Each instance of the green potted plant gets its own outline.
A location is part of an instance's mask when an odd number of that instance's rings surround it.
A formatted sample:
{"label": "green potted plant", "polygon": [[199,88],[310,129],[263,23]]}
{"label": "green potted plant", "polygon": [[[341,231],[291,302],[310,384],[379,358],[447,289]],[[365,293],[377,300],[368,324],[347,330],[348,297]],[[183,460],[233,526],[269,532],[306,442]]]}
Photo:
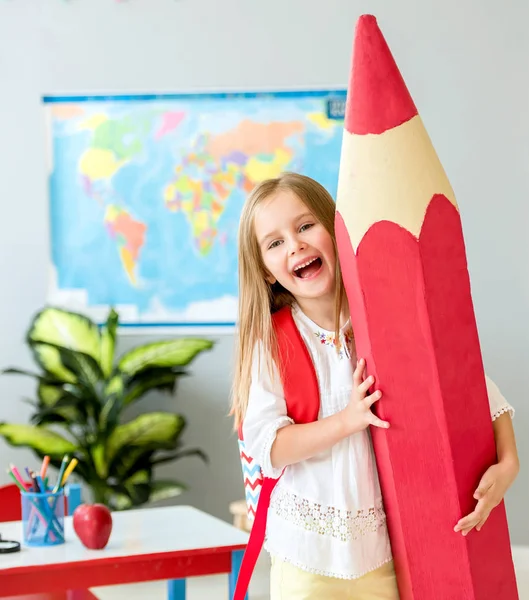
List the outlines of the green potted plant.
{"label": "green potted plant", "polygon": [[180,481],[154,478],[154,470],[157,465],[192,455],[207,459],[201,450],[183,448],[180,440],[186,422],[182,415],[165,412],[147,412],[131,420],[126,420],[125,411],[151,390],[173,392],[178,378],[187,373],[186,368],[197,355],[213,346],[213,342],[206,339],[185,337],[138,346],[116,358],[115,351],[118,314],[112,309],[104,326],[100,328],[86,316],[49,306],[35,315],[25,339],[41,372],[36,373],[14,368],[5,369],[3,373],[29,375],[37,381],[36,400],[28,400],[34,408],[30,424],[0,423],[0,434],[10,445],[30,447],[39,458],[50,456],[50,463],[58,469],[65,454],[79,460],[75,472],[91,489],[94,501],[103,503],[116,511],[179,495],[186,488]]}

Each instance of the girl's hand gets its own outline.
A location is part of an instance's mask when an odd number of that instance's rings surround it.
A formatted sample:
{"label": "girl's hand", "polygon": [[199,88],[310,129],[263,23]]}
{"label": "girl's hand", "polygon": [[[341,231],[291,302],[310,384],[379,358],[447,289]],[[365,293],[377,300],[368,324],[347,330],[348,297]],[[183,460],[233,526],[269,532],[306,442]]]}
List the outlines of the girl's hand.
{"label": "girl's hand", "polygon": [[346,429],[349,435],[363,430],[371,425],[383,428],[389,428],[389,423],[381,420],[370,410],[373,404],[381,398],[382,394],[380,390],[374,392],[373,394],[366,396],[370,387],[374,384],[375,380],[372,375],[364,380],[365,364],[365,360],[361,359],[358,363],[353,375],[354,388],[350,402],[343,412]]}
{"label": "girl's hand", "polygon": [[461,531],[464,537],[473,529],[480,531],[494,508],[500,504],[504,497],[506,492],[515,480],[517,474],[517,470],[515,466],[508,463],[499,462],[488,469],[483,476],[477,489],[473,496],[478,501],[475,510],[467,516],[461,519],[454,528],[455,533]]}

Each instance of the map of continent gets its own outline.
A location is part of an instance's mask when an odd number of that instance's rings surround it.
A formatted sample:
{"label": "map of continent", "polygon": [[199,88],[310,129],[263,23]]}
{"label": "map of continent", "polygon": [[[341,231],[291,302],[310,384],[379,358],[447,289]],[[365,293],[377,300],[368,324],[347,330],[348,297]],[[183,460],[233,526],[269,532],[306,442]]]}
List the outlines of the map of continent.
{"label": "map of continent", "polygon": [[292,158],[292,152],[285,142],[290,136],[303,133],[303,122],[286,122],[260,123],[249,121],[242,121],[240,125],[233,130],[216,136],[204,135],[199,138],[195,149],[183,159],[181,163],[175,166],[175,180],[165,189],[165,197],[168,209],[172,211],[182,210],[189,222],[198,251],[203,255],[207,255],[214,243],[218,233],[217,224],[232,193],[237,189],[248,192],[260,181],[277,176],[287,167]]}
{"label": "map of continent", "polygon": [[146,228],[145,224],[139,221],[135,221],[124,208],[109,205],[106,211],[104,220],[110,234],[116,241],[122,263],[129,280],[132,285],[137,285],[137,276],[136,274],[138,258],[144,242]]}
{"label": "map of continent", "polygon": [[194,328],[234,326],[237,309],[237,234],[239,215],[245,199],[258,182],[293,170],[316,178],[334,197],[337,185],[343,125],[340,115],[330,115],[329,106],[345,101],[344,91],[264,94],[231,94],[118,97],[45,97],[52,153],[49,192],[52,249],[49,303],[84,312],[99,322],[111,305],[119,311],[122,323],[131,326],[185,326]]}

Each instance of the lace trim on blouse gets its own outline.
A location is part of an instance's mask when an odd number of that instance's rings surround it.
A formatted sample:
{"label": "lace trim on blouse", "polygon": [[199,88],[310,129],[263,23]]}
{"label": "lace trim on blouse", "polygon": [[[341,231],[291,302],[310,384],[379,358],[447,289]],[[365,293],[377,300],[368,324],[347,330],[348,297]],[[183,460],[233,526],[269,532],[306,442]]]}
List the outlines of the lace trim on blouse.
{"label": "lace trim on blouse", "polygon": [[515,412],[513,407],[509,405],[505,405],[499,409],[495,411],[495,412],[492,416],[492,420],[494,421],[504,414],[509,413],[512,419],[514,416]]}
{"label": "lace trim on blouse", "polygon": [[282,489],[277,489],[272,496],[270,507],[275,512],[277,516],[304,529],[321,535],[333,537],[343,542],[359,539],[370,533],[375,533],[386,523],[386,518],[382,503],[374,507],[368,509],[353,511],[331,507],[312,502]]}
{"label": "lace trim on blouse", "polygon": [[308,567],[300,562],[292,560],[281,553],[277,552],[270,548],[269,544],[267,543],[264,548],[271,556],[280,561],[291,565],[308,573],[320,576],[344,580],[355,580],[365,576],[374,571],[381,568],[392,561],[394,559],[391,555],[378,563],[372,568],[366,571],[349,575]]}

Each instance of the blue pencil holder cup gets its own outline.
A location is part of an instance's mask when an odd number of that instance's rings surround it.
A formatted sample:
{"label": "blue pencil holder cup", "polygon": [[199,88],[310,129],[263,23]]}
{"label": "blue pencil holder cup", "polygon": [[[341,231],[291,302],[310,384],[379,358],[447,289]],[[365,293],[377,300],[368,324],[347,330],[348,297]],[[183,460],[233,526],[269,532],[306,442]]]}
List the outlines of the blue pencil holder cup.
{"label": "blue pencil holder cup", "polygon": [[64,527],[65,505],[64,490],[54,493],[21,492],[22,511],[23,543],[27,546],[52,546],[64,543]]}

